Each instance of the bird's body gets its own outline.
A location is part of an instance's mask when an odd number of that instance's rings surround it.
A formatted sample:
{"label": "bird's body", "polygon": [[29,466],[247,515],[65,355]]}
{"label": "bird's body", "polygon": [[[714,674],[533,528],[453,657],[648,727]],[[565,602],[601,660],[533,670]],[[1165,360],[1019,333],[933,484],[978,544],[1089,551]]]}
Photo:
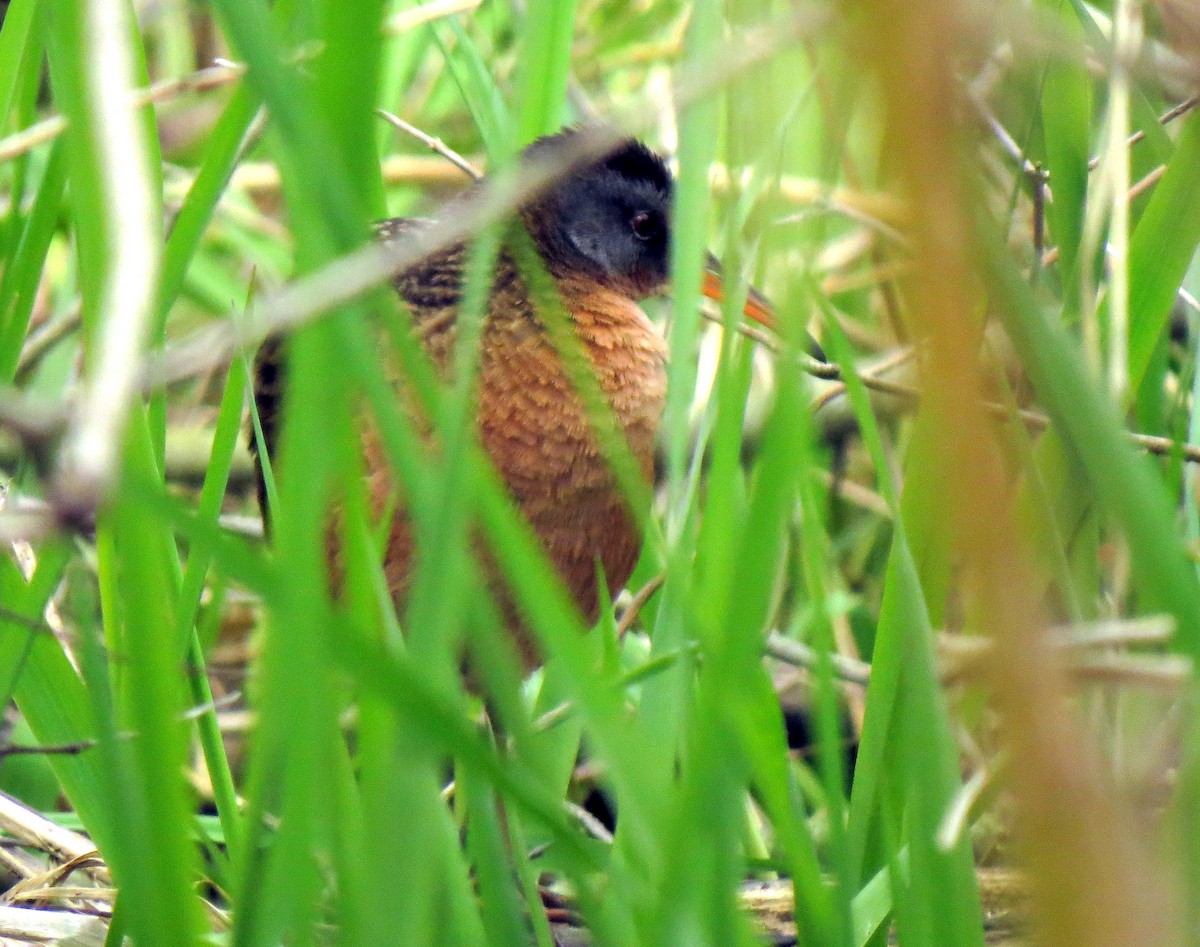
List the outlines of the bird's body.
{"label": "bird's body", "polygon": [[[477,424],[480,441],[586,617],[592,620],[598,615],[597,563],[602,564],[608,586],[619,592],[633,570],[641,545],[641,534],[594,435],[585,408],[543,326],[513,258],[505,251],[498,260],[485,314],[479,365]],[[666,389],[666,349],[661,335],[637,303],[612,289],[562,273],[555,281],[579,342],[647,480],[652,476],[654,444]],[[455,314],[461,301],[464,247],[455,247],[395,276],[394,286],[412,312],[415,330],[436,368],[448,379],[452,373],[457,337]],[[404,515],[394,521],[384,565],[390,588],[397,600],[404,600],[412,563],[412,538]],[[381,448],[370,435],[365,442],[373,503],[382,510],[392,487]],[[527,666],[536,662],[536,650],[493,576],[494,590]],[[415,225],[412,221],[390,220],[378,227],[383,240],[393,239]]]}
{"label": "bird's body", "polygon": [[[642,540],[635,519],[596,440],[582,400],[573,387],[510,253],[501,251],[487,302],[480,354],[477,421],[479,438],[584,615],[594,619],[599,612],[597,564],[602,565],[608,589],[619,593],[635,566]],[[666,352],[663,339],[637,302],[667,287],[671,178],[660,158],[632,140],[606,158],[579,171],[521,211],[522,221],[554,282],[580,344],[647,480],[652,476],[654,444],[666,390]],[[435,366],[448,378],[452,369],[467,250],[457,245],[396,274],[393,285],[411,311],[416,332]],[[406,598],[414,552],[409,522],[402,508],[391,525],[384,570],[397,603]],[[271,341],[259,359],[255,394],[271,451],[282,374],[280,344]],[[387,507],[393,485],[381,446],[368,427],[363,443],[371,497],[377,514]],[[494,575],[490,580],[525,665],[535,665],[538,653]],[[378,225],[381,239],[393,240],[420,223],[396,218]],[[532,149],[554,148],[569,132],[536,142]]]}

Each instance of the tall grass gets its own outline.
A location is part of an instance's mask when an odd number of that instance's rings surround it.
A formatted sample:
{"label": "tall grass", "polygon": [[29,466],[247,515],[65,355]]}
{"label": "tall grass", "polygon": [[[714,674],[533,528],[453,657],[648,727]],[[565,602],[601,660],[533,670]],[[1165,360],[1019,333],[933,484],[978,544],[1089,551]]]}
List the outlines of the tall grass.
{"label": "tall grass", "polygon": [[[120,0],[12,0],[0,28],[0,420],[7,495],[0,536],[21,557],[0,556],[0,679],[16,708],[14,736],[46,754],[0,754],[0,789],[87,832],[110,870],[117,895],[98,894],[113,943],[555,944],[544,888],[566,896],[597,944],[757,944],[769,920],[749,894],[756,884],[781,893],[799,943],[850,946],[983,944],[992,872],[1014,865],[1031,895],[1030,920],[1048,944],[1164,944],[1195,940],[1198,785],[1191,695],[1200,644],[1195,414],[1200,117],[1158,118],[1197,84],[1193,35],[1132,0],[976,7],[944,0],[817,5],[536,0],[411,6],[402,0],[224,0],[139,6]],[[372,220],[436,212],[467,181],[424,146],[376,123],[377,107],[393,112],[488,168],[497,185],[459,215],[514,186],[517,150],[535,138],[596,115],[671,151],[677,166],[669,299],[647,302],[670,344],[670,374],[653,511],[629,593],[589,629],[473,436],[483,314],[492,266],[506,240],[535,288],[546,279],[507,220],[491,218],[472,235],[453,380],[439,380],[394,295],[373,273]],[[257,511],[248,475],[250,346],[285,321],[290,369],[267,542],[235,527]],[[390,599],[359,444],[366,422],[377,434],[422,552],[402,611]],[[547,660],[525,681],[475,555],[484,545]],[[644,495],[593,377],[576,377],[614,471]],[[133,89],[210,65],[214,56],[241,64],[199,91],[185,83],[154,105],[131,106]],[[777,327],[766,339],[741,332],[741,304],[752,281],[777,302]],[[703,317],[698,286],[708,249],[724,259],[727,300]],[[543,318],[569,365],[577,341],[552,303]],[[431,430],[419,430],[389,380],[399,371]],[[611,834],[578,808],[602,798],[618,814]],[[762,657],[768,638],[802,657],[792,666]],[[202,437],[205,463],[189,470],[179,444]],[[341,581],[328,582],[330,530],[338,531]],[[806,331],[818,333],[832,365],[813,364]],[[1172,634],[1148,639],[1142,618],[1165,616]],[[471,689],[459,675],[463,647],[475,655]],[[787,740],[799,715],[808,739]]]}

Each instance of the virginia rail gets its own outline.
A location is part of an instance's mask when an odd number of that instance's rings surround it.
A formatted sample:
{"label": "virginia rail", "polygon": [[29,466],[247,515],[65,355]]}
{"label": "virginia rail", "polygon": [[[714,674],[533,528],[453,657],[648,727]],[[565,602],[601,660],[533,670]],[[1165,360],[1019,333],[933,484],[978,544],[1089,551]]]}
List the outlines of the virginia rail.
{"label": "virginia rail", "polygon": [[[599,613],[597,561],[614,593],[622,589],[638,558],[642,536],[594,436],[585,410],[548,336],[512,255],[502,250],[495,269],[483,327],[477,414],[479,438],[583,613],[592,621]],[[605,157],[579,169],[519,210],[521,219],[557,289],[583,349],[648,481],[652,477],[654,444],[666,388],[666,346],[637,302],[668,287],[672,178],[662,158],[636,140],[627,140]],[[411,311],[416,331],[435,365],[445,376],[452,370],[456,313],[462,300],[466,247],[459,244],[395,275],[394,286]],[[264,346],[257,363],[255,395],[268,451],[273,454],[282,376],[282,344],[274,339]],[[413,550],[407,519],[400,511],[392,525],[384,562],[389,587],[399,604],[405,598]],[[368,430],[363,441],[375,511],[384,510],[391,485],[380,446]],[[527,667],[537,664],[537,650],[496,581],[492,582],[510,630]],[[393,239],[421,222],[398,218],[377,225],[381,240]],[[753,292],[744,310],[752,319],[769,324],[771,313],[764,300]],[[702,289],[710,298],[721,299],[721,284],[714,260],[707,269]],[[571,130],[530,144],[525,156],[561,146]],[[265,500],[260,468],[260,502]]]}

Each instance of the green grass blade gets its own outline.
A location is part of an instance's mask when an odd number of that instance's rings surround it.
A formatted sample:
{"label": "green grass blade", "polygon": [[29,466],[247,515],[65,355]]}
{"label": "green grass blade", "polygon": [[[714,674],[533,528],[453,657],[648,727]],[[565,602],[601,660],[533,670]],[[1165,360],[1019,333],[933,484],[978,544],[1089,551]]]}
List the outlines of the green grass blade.
{"label": "green grass blade", "polygon": [[20,355],[42,277],[48,251],[58,225],[59,214],[66,177],[67,154],[65,144],[61,141],[53,145],[37,194],[32,211],[25,220],[18,244],[0,279],[0,379],[11,384],[19,365]]}
{"label": "green grass blade", "polygon": [[[33,61],[40,42],[38,34],[38,17],[41,11],[35,0],[17,0],[7,6],[0,34],[0,116],[14,116],[18,114],[13,107],[21,77],[29,71],[36,70],[39,64]],[[2,126],[7,132],[8,118]]]}
{"label": "green grass blade", "polygon": [[[207,768],[213,787],[214,799],[230,858],[236,860],[239,855],[242,835],[236,789],[220,730],[199,636],[195,624],[210,559],[204,552],[197,550],[190,555],[181,581],[176,619],[176,640],[183,643],[180,652],[186,651],[191,699],[196,706],[207,708],[197,719],[197,726]],[[228,482],[234,449],[240,435],[246,376],[245,360],[235,359],[231,364],[218,416],[211,457],[196,514],[201,522],[216,524]]]}
{"label": "green grass blade", "polygon": [[[1051,236],[1059,250],[1060,258],[1058,268],[1066,288],[1064,294],[1070,309],[1077,309],[1077,301],[1072,298],[1072,287],[1077,287],[1076,260],[1082,235],[1084,204],[1087,195],[1092,109],[1091,80],[1083,64],[1053,60],[1047,64],[1041,102],[1041,115],[1048,170],[1052,181],[1054,198],[1047,208]],[[1063,15],[1064,29],[1079,31],[1078,23],[1071,17]]]}
{"label": "green grass blade", "polygon": [[258,108],[256,97],[244,86],[236,90],[213,131],[197,174],[178,214],[173,221],[164,251],[158,294],[159,334],[163,330],[169,312],[183,288],[188,268],[198,249],[204,232],[237,164],[247,132]]}
{"label": "green grass blade", "polygon": [[1131,314],[1129,364],[1130,390],[1136,390],[1147,370],[1154,350],[1164,330],[1179,287],[1200,241],[1200,115],[1192,114],[1185,121],[1165,175],[1157,184],[1150,202],[1132,234],[1129,250],[1129,310]]}
{"label": "green grass blade", "polygon": [[[95,736],[90,701],[74,669],[41,620],[45,605],[59,584],[71,550],[65,544],[42,548],[39,564],[31,582],[27,583],[11,558],[0,558],[0,597],[5,605],[0,668],[4,668],[4,692],[14,697],[38,740],[45,745],[66,745],[89,741]],[[103,791],[104,781],[94,756],[85,753],[74,755],[55,755],[49,760],[76,812],[103,849],[111,837],[112,802]]]}
{"label": "green grass blade", "polygon": [[1036,389],[1063,438],[1080,463],[1100,501],[1122,527],[1131,549],[1134,572],[1149,607],[1165,609],[1176,618],[1178,648],[1194,657],[1200,657],[1200,584],[1183,548],[1163,485],[1145,460],[1137,456],[1109,406],[1089,382],[1078,351],[1061,329],[1048,322],[1029,289],[1009,267],[999,264],[999,255],[992,249],[983,261],[1000,302],[999,315]]}
{"label": "green grass blade", "polygon": [[523,54],[520,87],[520,144],[525,145],[539,136],[555,133],[562,125],[566,109],[566,95],[575,19],[575,0],[533,0],[527,6],[522,32]]}

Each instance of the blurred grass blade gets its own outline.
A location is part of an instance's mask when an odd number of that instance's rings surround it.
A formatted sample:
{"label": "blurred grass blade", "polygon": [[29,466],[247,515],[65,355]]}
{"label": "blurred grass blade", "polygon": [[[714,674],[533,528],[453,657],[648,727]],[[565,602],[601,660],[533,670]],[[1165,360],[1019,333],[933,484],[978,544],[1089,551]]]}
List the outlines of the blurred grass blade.
{"label": "blurred grass blade", "polygon": [[[197,866],[194,847],[189,843],[192,801],[182,775],[187,750],[182,683],[179,679],[179,653],[172,635],[163,632],[175,626],[175,610],[178,605],[173,539],[137,502],[122,497],[113,513],[114,539],[123,561],[117,577],[123,623],[119,656],[128,670],[127,686],[118,695],[125,722],[137,729],[132,752],[141,782],[131,817],[143,816],[146,835],[137,848],[139,864],[127,866],[139,873],[139,883],[126,892],[152,898],[156,908],[138,904],[129,919],[139,938],[152,942],[192,942],[198,935],[201,916],[193,885]],[[125,460],[144,479],[156,476],[147,438],[133,438]]]}

